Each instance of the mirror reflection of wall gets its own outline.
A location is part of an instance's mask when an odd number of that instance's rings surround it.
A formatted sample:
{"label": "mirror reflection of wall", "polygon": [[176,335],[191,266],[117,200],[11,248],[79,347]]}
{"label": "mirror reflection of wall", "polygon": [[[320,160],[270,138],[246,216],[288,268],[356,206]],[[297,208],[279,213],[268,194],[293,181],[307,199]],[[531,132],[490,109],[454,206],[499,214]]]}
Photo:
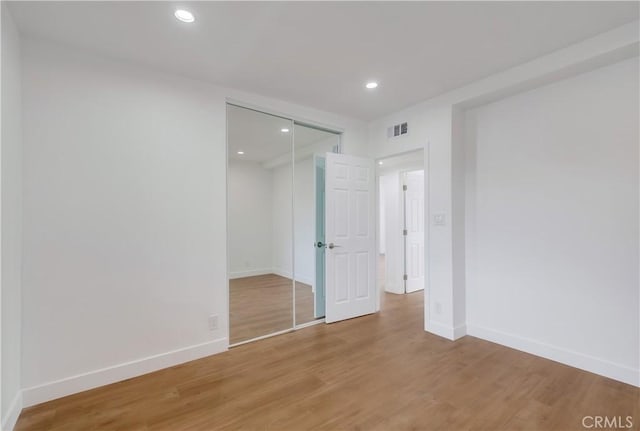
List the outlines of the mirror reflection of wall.
{"label": "mirror reflection of wall", "polygon": [[293,239],[292,210],[292,177],[291,173],[293,122],[289,120],[244,108],[228,105],[228,217],[230,337],[232,344],[293,328],[292,243]]}

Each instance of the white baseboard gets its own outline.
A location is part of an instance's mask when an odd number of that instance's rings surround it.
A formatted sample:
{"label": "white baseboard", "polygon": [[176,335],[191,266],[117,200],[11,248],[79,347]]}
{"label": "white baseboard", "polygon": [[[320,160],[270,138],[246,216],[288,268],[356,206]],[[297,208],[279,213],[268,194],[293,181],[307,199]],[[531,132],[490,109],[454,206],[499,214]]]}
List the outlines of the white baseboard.
{"label": "white baseboard", "polygon": [[272,272],[274,271],[270,268],[266,269],[257,269],[241,271],[229,272],[229,279],[234,279],[247,277],[265,275],[274,273]]}
{"label": "white baseboard", "polygon": [[430,320],[425,327],[425,331],[429,332],[447,339],[453,341],[459,339],[467,334],[467,329],[465,323],[457,326],[452,326]]}
{"label": "white baseboard", "polygon": [[[271,272],[272,273],[280,276],[283,277],[291,279],[293,274],[289,271],[284,270],[277,268],[273,268]],[[304,275],[297,275],[296,277],[296,281],[302,283],[306,284],[313,285],[314,281],[313,281],[312,277],[311,277]]]}
{"label": "white baseboard", "polygon": [[[276,268],[270,268],[266,269],[258,269],[242,271],[229,272],[229,279],[235,279],[256,276],[272,274],[278,275],[287,278],[291,279],[292,277],[291,272]],[[315,284],[314,283],[313,277],[305,275],[296,275],[296,281],[307,284],[311,285]]]}
{"label": "white baseboard", "polygon": [[310,277],[302,275],[296,277],[296,281],[302,283],[306,284],[312,287],[313,289],[314,281],[311,277]]}
{"label": "white baseboard", "polygon": [[467,328],[466,324],[463,324],[456,326],[453,328],[453,332],[454,340],[456,340],[463,337],[467,335]]}
{"label": "white baseboard", "polygon": [[448,325],[430,320],[426,323],[425,327],[425,331],[429,332],[452,341],[454,340],[454,331],[453,327]]}
{"label": "white baseboard", "polygon": [[0,429],[4,431],[11,431],[13,430],[21,412],[23,407],[23,400],[22,391],[18,391],[18,392],[12,401],[9,407],[6,415],[3,419]]}
{"label": "white baseboard", "polygon": [[23,389],[22,394],[22,401],[24,408],[51,400],[102,386],[145,374],[197,359],[226,351],[229,347],[227,338],[219,339],[144,358],[93,371],[36,386]]}
{"label": "white baseboard", "polygon": [[384,290],[389,293],[398,294],[404,294],[404,287],[400,285],[397,285],[390,283],[386,284],[385,285]]}
{"label": "white baseboard", "polygon": [[606,360],[566,349],[538,341],[499,331],[467,323],[467,334],[479,338],[561,363],[632,385],[640,387],[640,370],[629,367]]}

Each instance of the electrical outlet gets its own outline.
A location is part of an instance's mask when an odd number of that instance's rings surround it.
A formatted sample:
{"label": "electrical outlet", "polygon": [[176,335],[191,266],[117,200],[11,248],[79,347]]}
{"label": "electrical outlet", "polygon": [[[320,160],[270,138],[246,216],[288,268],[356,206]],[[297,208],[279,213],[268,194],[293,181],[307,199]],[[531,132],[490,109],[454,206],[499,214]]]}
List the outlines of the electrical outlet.
{"label": "electrical outlet", "polygon": [[435,302],[435,310],[436,314],[442,314],[442,306],[440,302]]}
{"label": "electrical outlet", "polygon": [[212,331],[217,330],[218,328],[218,316],[216,315],[211,315],[208,320],[209,326],[209,330]]}

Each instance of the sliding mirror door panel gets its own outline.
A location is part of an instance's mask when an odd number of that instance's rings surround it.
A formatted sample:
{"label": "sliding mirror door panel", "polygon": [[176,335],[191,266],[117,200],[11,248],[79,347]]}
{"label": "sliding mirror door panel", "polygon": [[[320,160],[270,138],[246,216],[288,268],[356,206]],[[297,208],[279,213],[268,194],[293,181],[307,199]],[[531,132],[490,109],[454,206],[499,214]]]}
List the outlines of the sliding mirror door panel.
{"label": "sliding mirror door panel", "polygon": [[323,262],[324,246],[322,238],[318,236],[322,234],[324,223],[324,179],[322,171],[318,167],[327,152],[337,152],[340,144],[340,135],[300,124],[296,123],[294,131],[294,240],[295,318],[296,325],[302,325],[324,317],[324,271]]}
{"label": "sliding mirror door panel", "polygon": [[291,120],[228,104],[227,108],[228,176],[228,228],[230,344],[235,344],[287,330],[293,328],[293,184],[292,156],[294,125]]}

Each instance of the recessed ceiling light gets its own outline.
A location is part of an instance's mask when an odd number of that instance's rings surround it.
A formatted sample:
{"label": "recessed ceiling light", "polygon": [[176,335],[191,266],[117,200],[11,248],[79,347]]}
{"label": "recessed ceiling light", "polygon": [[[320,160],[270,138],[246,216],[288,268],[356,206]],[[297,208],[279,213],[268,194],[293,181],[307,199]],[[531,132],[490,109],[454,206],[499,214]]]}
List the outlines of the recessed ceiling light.
{"label": "recessed ceiling light", "polygon": [[240,155],[244,155],[244,151],[238,151],[237,154]]}
{"label": "recessed ceiling light", "polygon": [[383,161],[379,161],[378,163],[379,165],[383,165]]}
{"label": "recessed ceiling light", "polygon": [[288,133],[290,130],[287,128],[283,128],[282,127],[281,132],[285,133]]}
{"label": "recessed ceiling light", "polygon": [[177,19],[183,22],[187,23],[191,23],[195,21],[194,15],[190,12],[186,10],[178,9],[180,10],[176,10],[174,14]]}
{"label": "recessed ceiling light", "polygon": [[373,81],[369,82],[367,82],[365,86],[366,86],[367,89],[374,89],[378,87],[378,83]]}

